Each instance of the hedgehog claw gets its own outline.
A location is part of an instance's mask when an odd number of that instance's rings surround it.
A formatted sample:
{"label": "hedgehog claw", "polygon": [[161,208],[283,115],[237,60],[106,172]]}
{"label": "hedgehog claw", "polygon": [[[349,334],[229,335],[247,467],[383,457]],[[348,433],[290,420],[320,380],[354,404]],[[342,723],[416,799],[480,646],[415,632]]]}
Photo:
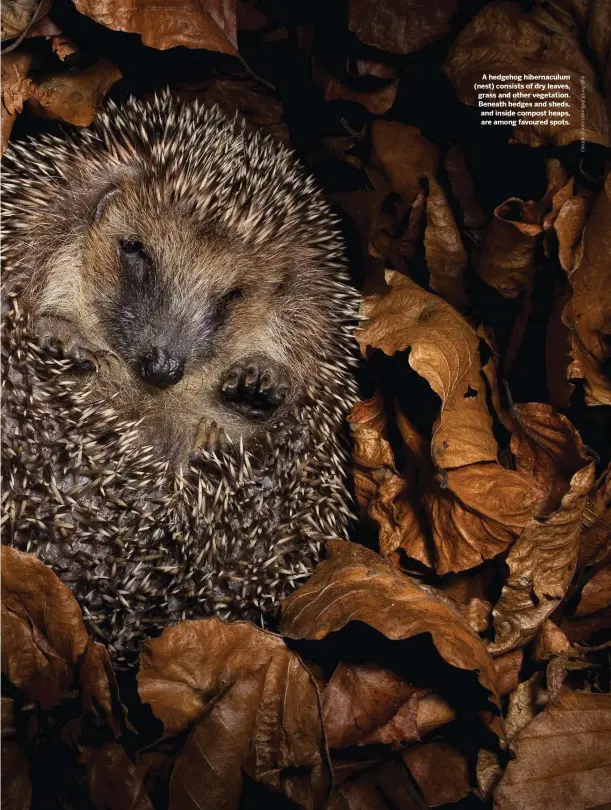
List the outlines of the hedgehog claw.
{"label": "hedgehog claw", "polygon": [[199,425],[196,436],[194,449],[192,452],[192,458],[197,456],[204,452],[214,453],[215,451],[229,449],[230,441],[224,430],[215,421],[209,422],[203,418]]}
{"label": "hedgehog claw", "polygon": [[40,317],[36,323],[35,329],[40,339],[41,349],[53,352],[63,359],[72,361],[75,371],[82,372],[99,371],[104,359],[91,348],[85,345],[81,335],[77,333],[69,322],[62,319],[50,317]]}
{"label": "hedgehog claw", "polygon": [[233,410],[247,417],[258,420],[268,418],[285,400],[289,391],[288,377],[284,369],[268,357],[255,355],[236,362],[230,367],[221,384],[221,392],[228,406]]}

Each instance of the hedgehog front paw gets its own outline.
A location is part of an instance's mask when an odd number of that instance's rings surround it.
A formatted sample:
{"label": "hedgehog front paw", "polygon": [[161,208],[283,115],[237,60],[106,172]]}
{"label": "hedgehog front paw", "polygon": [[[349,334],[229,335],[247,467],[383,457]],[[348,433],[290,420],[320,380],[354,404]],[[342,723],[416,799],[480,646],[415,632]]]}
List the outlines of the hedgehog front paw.
{"label": "hedgehog front paw", "polygon": [[210,422],[206,417],[200,421],[190,459],[192,463],[197,462],[203,453],[214,453],[218,451],[222,452],[228,450],[231,444],[230,440],[224,430],[214,421]]}
{"label": "hedgehog front paw", "polygon": [[67,359],[71,361],[76,371],[81,372],[99,371],[101,358],[73,327],[67,320],[45,316],[36,321],[35,330],[39,338],[41,348],[46,351],[50,351],[62,359]]}
{"label": "hedgehog front paw", "polygon": [[259,420],[268,418],[282,405],[289,391],[288,375],[281,365],[267,357],[259,355],[252,355],[234,363],[228,370],[221,383],[221,393],[227,405],[235,411],[250,418]]}

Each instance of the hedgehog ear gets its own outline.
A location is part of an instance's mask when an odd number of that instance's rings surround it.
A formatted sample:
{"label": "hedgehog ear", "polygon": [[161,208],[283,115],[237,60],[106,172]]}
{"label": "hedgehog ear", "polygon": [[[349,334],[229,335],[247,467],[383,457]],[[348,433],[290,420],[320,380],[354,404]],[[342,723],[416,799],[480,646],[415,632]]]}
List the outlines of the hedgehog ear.
{"label": "hedgehog ear", "polygon": [[105,191],[97,202],[93,218],[93,223],[98,224],[102,218],[110,202],[121,193],[121,188],[115,187]]}

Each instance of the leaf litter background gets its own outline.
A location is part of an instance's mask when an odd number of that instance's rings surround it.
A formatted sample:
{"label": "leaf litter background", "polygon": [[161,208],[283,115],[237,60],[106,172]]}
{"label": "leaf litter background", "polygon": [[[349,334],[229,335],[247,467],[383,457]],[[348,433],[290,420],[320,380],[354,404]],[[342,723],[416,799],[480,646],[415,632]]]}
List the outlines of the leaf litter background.
{"label": "leaf litter background", "polygon": [[[89,631],[69,590],[36,558],[2,548],[2,808],[199,809],[293,808],[340,810],[411,810],[428,807],[581,810],[611,806],[611,519],[610,515],[611,185],[608,160],[611,69],[611,6],[604,0],[550,0],[546,2],[379,0],[283,3],[278,0],[176,0],[172,3],[8,0],[2,3],[2,139],[57,128],[57,122],[88,126],[106,94],[119,100],[169,85],[177,95],[218,103],[292,147],[311,168],[342,219],[355,282],[363,291],[361,399],[350,416],[356,519],[351,540],[330,542],[328,557],[284,605],[276,634],[245,623],[224,624],[216,619],[183,622],[143,645],[138,676],[113,672],[106,650]],[[473,87],[482,72],[572,74],[571,127],[480,128]],[[580,77],[587,101],[581,123]]]}

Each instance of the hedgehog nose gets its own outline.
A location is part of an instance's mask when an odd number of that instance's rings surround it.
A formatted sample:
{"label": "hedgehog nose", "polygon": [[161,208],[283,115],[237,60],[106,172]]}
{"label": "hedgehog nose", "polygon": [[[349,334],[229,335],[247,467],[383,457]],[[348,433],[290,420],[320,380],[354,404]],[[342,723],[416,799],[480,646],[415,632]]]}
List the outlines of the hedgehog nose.
{"label": "hedgehog nose", "polygon": [[138,371],[141,378],[147,383],[162,389],[174,385],[180,381],[184,373],[184,368],[185,364],[184,359],[174,357],[165,349],[158,347],[153,347],[152,350],[138,361]]}

